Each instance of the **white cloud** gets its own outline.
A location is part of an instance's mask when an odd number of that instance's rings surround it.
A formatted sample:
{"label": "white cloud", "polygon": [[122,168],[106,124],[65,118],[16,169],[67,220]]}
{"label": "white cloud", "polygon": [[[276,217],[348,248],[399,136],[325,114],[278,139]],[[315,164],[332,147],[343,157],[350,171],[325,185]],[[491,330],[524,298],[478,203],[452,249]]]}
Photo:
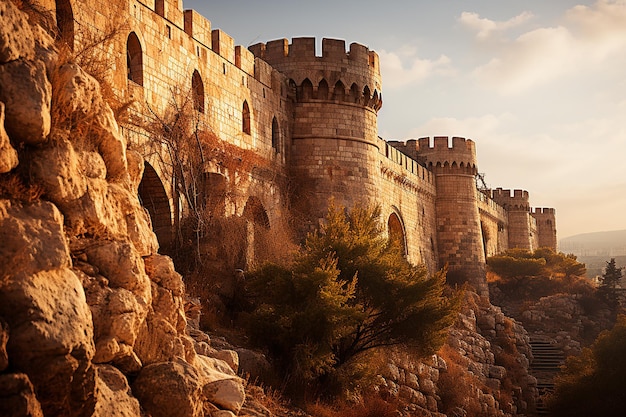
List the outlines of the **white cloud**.
{"label": "white cloud", "polygon": [[476,37],[481,40],[487,39],[493,35],[521,25],[533,17],[531,12],[526,11],[506,21],[498,22],[485,18],[481,18],[478,13],[470,12],[463,12],[458,19],[459,22],[470,29],[476,32]]}
{"label": "white cloud", "polygon": [[551,80],[560,75],[574,71],[583,57],[583,51],[576,47],[575,42],[570,32],[564,26],[556,28],[542,28],[524,34],[508,45],[500,55],[491,59],[488,63],[475,69],[472,75],[483,85],[492,87],[503,94],[514,94],[522,92],[531,87]]}
{"label": "white cloud", "polygon": [[503,40],[503,47],[494,50],[494,56],[488,63],[475,69],[472,74],[479,83],[495,90],[502,94],[518,94],[536,86],[542,85],[563,76],[583,74],[601,66],[616,65],[625,59],[620,55],[626,46],[626,1],[616,1],[600,0],[592,6],[577,6],[567,11],[562,26],[540,28],[525,33],[512,41]]}
{"label": "white cloud", "polygon": [[421,58],[417,56],[417,52],[415,48],[410,46],[405,46],[393,51],[382,50],[378,52],[380,59],[381,70],[385,89],[390,88],[396,88],[411,84],[417,84],[435,75],[442,75],[454,73],[450,60],[447,56],[443,55],[434,60]]}

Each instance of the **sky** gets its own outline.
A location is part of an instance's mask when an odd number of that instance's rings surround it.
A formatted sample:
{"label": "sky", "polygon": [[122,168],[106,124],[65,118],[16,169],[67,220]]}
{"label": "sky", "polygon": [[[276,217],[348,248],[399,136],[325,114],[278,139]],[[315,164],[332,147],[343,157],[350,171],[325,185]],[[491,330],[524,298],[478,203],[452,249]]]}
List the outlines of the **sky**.
{"label": "sky", "polygon": [[363,44],[380,55],[383,106],[378,115],[379,136],[387,140],[402,140],[430,136],[460,136],[476,141],[479,170],[490,188],[529,190],[531,207],[554,207],[557,212],[557,233],[559,239],[582,233],[626,229],[626,0],[571,1],[567,0],[377,0],[319,0],[303,2],[280,0],[184,0],[184,9],[194,9],[210,20],[213,29],[221,29],[235,39],[235,44],[246,46],[275,39],[301,37],[332,38]]}

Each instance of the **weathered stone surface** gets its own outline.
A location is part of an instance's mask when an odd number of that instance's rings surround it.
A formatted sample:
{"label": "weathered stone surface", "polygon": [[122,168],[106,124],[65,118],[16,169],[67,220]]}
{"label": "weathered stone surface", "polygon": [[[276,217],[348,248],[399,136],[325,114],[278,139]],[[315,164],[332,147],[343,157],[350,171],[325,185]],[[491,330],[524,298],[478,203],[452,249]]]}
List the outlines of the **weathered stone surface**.
{"label": "weathered stone surface", "polygon": [[144,259],[146,272],[151,279],[160,286],[169,291],[175,296],[181,297],[184,293],[184,284],[181,275],[177,272],[175,270],[173,262],[169,257],[157,254],[154,254]]}
{"label": "weathered stone surface", "polygon": [[68,269],[58,269],[34,273],[22,279],[3,280],[0,284],[0,315],[8,321],[11,331],[11,336],[7,345],[7,349],[12,366],[28,375],[36,388],[45,413],[67,414],[69,400],[74,384],[81,384],[87,376],[90,361],[94,354],[93,335],[90,311],[86,303],[82,286],[75,274]]}
{"label": "weathered stone surface", "polygon": [[91,417],[108,417],[112,416],[121,417],[138,417],[142,416],[138,400],[133,397],[126,378],[119,370],[112,366],[106,365],[98,365],[96,368],[95,406]]}
{"label": "weathered stone surface", "polygon": [[196,369],[182,360],[173,362],[156,363],[143,367],[132,386],[133,392],[137,397],[145,410],[153,417],[203,417],[202,385]]}
{"label": "weathered stone surface", "polygon": [[145,165],[144,159],[142,155],[135,151],[129,149],[126,152],[127,163],[130,182],[130,188],[134,195],[138,195],[138,188],[143,176]]}
{"label": "weathered stone surface", "polygon": [[10,171],[19,164],[17,152],[12,145],[4,127],[5,113],[5,108],[4,103],[0,102],[0,173],[5,173]]}
{"label": "weathered stone surface", "polygon": [[91,76],[85,72],[77,64],[69,63],[61,66],[58,70],[56,79],[59,86],[56,92],[54,107],[60,120],[72,125],[73,130],[84,134],[88,133],[91,141],[90,146],[95,148],[102,156],[107,168],[107,180],[124,183],[130,186],[126,158],[126,141],[121,134],[113,113],[109,106],[103,101],[98,82]]}
{"label": "weathered stone surface", "polygon": [[203,383],[203,392],[206,398],[213,403],[221,407],[235,412],[239,412],[245,400],[245,393],[243,381],[237,376],[227,363],[219,359],[206,357],[201,355],[197,355],[195,364],[202,379]]}
{"label": "weathered stone surface", "polygon": [[138,335],[134,350],[144,365],[149,364],[172,360],[177,357],[186,357],[185,350],[185,346],[176,329],[169,321],[158,315],[151,312],[141,326]]}
{"label": "weathered stone surface", "polygon": [[0,66],[0,100],[6,104],[5,115],[5,128],[11,139],[16,143],[38,144],[44,142],[50,132],[51,125],[50,106],[52,90],[46,74],[46,67],[42,61],[29,61],[20,59]]}
{"label": "weathered stone surface", "polygon": [[0,27],[4,28],[0,32],[0,63],[5,63],[16,60],[20,58],[32,59],[34,55],[35,43],[32,31],[26,15],[22,12],[10,1],[4,1],[0,3]]}
{"label": "weathered stone surface", "polygon": [[63,230],[63,219],[57,208],[51,203],[42,201],[31,204],[26,204],[9,200],[0,200],[0,253],[0,267],[1,275],[6,277],[25,276],[43,270],[69,267],[71,263],[70,256]]}
{"label": "weathered stone surface", "polygon": [[85,251],[90,263],[96,266],[102,275],[108,279],[111,288],[123,288],[133,293],[137,300],[141,305],[148,306],[152,301],[150,281],[146,274],[143,260],[131,244],[125,241],[102,241],[87,248]]}
{"label": "weathered stone surface", "polygon": [[223,361],[227,363],[232,370],[236,373],[238,372],[239,364],[239,355],[233,350],[220,350],[213,354],[212,357]]}
{"label": "weathered stone surface", "polygon": [[43,417],[43,413],[39,402],[36,397],[33,386],[26,374],[2,374],[0,377],[0,415],[7,417]]}
{"label": "weathered stone surface", "polygon": [[35,149],[29,157],[29,165],[34,178],[44,189],[50,200],[61,207],[83,196],[87,190],[87,183],[78,157],[70,141],[60,133],[55,134],[52,141],[42,147]]}

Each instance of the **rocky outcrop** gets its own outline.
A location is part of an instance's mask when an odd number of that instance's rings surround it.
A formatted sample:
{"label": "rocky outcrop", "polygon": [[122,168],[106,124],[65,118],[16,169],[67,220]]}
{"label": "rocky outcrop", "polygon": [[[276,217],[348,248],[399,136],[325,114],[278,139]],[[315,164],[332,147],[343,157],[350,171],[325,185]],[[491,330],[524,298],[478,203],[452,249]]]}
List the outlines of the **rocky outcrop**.
{"label": "rocky outcrop", "polygon": [[190,336],[184,306],[184,284],[170,259],[157,253],[158,245],[147,213],[136,197],[144,166],[140,156],[128,149],[110,108],[101,97],[99,84],[72,61],[60,58],[51,39],[41,28],[30,26],[27,16],[10,1],[0,2],[0,175],[0,271],[0,414],[4,416],[118,416],[167,415],[202,416],[237,415],[245,400],[244,381],[235,374],[239,359],[233,351],[221,351],[210,346],[210,338],[197,330]]}
{"label": "rocky outcrop", "polygon": [[557,294],[540,298],[539,301],[520,312],[520,319],[526,328],[537,337],[553,341],[567,356],[580,354],[583,346],[592,342],[602,330],[609,329],[613,322],[611,311],[602,303],[584,294]]}
{"label": "rocky outcrop", "polygon": [[397,398],[405,405],[404,415],[443,416],[465,416],[478,415],[498,417],[523,415],[534,408],[534,399],[536,395],[536,379],[529,374],[529,365],[532,357],[528,335],[520,324],[505,316],[500,309],[474,293],[468,293],[462,310],[454,327],[450,329],[447,343],[439,352],[426,360],[416,361],[408,349],[398,349],[390,357],[379,388],[385,395]]}

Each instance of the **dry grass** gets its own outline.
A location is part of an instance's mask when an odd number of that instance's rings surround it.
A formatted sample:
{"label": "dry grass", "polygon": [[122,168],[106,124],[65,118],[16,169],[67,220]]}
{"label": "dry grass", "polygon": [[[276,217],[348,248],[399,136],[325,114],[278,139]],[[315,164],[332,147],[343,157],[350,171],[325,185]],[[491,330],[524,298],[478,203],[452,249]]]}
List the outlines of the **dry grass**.
{"label": "dry grass", "polygon": [[28,203],[33,203],[41,197],[44,191],[40,185],[36,184],[27,184],[18,173],[11,172],[13,173],[0,174],[0,198],[4,198],[17,200]]}
{"label": "dry grass", "polygon": [[376,393],[372,392],[363,396],[359,401],[352,403],[346,402],[329,404],[320,402],[309,404],[305,407],[307,412],[316,417],[394,417],[398,416],[398,403],[394,401],[388,401],[384,399]]}
{"label": "dry grass", "polygon": [[476,395],[478,391],[482,386],[476,377],[468,372],[466,366],[466,360],[459,352],[448,345],[444,345],[438,353],[446,362],[448,366],[446,371],[440,372],[438,384],[438,393],[441,398],[441,412],[445,414],[452,414],[454,410],[459,408],[465,410],[468,415],[477,417],[481,415],[481,406]]}

